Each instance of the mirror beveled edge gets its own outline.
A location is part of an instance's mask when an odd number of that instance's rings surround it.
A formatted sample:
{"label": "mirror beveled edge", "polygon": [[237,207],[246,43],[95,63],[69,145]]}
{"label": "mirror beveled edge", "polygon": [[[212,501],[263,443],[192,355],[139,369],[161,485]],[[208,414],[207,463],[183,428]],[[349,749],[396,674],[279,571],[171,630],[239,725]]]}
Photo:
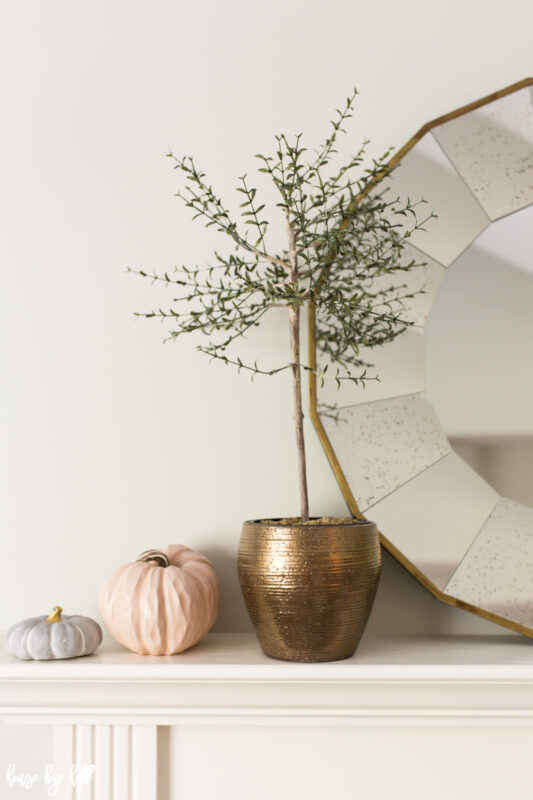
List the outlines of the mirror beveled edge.
{"label": "mirror beveled edge", "polygon": [[[314,306],[311,302],[308,306],[308,362],[311,369],[308,374],[308,400],[310,417],[348,507],[354,518],[365,519],[345,476],[318,412],[317,385],[317,375],[316,315]],[[379,531],[380,540],[383,547],[429,592],[441,602],[456,607],[533,639],[533,628],[526,626],[477,606],[470,604],[442,591],[388,539]],[[422,138],[426,134],[436,127],[466,114],[529,86],[533,86],[533,77],[522,80],[437,118],[423,125],[406,144],[395,153],[388,163],[389,170],[395,167],[402,159]]]}

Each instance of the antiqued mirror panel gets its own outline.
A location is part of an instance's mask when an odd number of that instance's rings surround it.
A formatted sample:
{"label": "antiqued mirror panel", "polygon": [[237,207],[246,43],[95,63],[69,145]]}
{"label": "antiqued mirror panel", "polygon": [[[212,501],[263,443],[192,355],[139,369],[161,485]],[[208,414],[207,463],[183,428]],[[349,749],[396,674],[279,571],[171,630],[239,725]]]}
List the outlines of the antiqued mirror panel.
{"label": "antiqued mirror panel", "polygon": [[414,201],[424,200],[427,206],[419,208],[419,215],[424,216],[427,209],[437,215],[438,223],[428,223],[425,230],[415,232],[411,239],[412,244],[430,258],[446,267],[486,228],[490,220],[432,134],[428,132],[404,157],[387,181],[391,195],[400,197],[404,202],[408,198]]}
{"label": "antiqued mirror panel", "polygon": [[444,590],[468,603],[485,608],[499,615],[533,628],[533,596],[531,592],[531,576],[533,569],[533,509],[501,497]]}
{"label": "antiqued mirror panel", "polygon": [[480,530],[493,510],[498,500],[498,495],[479,475],[454,453],[450,453],[403,485],[401,491],[394,492],[365,512],[370,518],[374,519],[383,533],[405,556],[414,565],[439,589],[444,589]]}
{"label": "antiqued mirror panel", "polygon": [[434,128],[433,135],[487,215],[494,220],[533,203],[533,111],[531,86],[525,88]]}
{"label": "antiqued mirror panel", "polygon": [[[358,500],[361,510],[366,510],[448,453],[451,448],[433,409],[422,393],[362,404],[340,410],[338,419],[325,418],[324,424],[331,441],[335,442],[337,455],[350,485],[359,487]],[[357,452],[357,458],[352,457]]]}

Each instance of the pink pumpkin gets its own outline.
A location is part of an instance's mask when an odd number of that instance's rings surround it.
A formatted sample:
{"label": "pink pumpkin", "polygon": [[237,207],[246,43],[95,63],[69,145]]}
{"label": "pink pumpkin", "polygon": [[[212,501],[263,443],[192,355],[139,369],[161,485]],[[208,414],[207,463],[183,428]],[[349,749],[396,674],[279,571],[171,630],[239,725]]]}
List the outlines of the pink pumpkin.
{"label": "pink pumpkin", "polygon": [[146,551],[134,562],[121,566],[107,579],[101,590],[99,600],[100,609],[105,625],[113,637],[130,650],[139,654],[168,655],[179,653],[195,645],[212,626],[217,616],[219,604],[219,587],[216,573],[212,565],[205,557],[182,545],[171,545],[164,549]]}

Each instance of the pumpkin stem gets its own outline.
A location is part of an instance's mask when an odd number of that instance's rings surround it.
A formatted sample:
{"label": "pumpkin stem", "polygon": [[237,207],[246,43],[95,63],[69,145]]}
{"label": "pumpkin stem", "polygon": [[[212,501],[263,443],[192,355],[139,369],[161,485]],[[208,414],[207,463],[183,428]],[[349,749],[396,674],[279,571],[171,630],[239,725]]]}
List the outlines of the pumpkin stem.
{"label": "pumpkin stem", "polygon": [[50,623],[62,622],[61,615],[63,609],[59,606],[55,606],[54,608],[45,621],[45,622]]}
{"label": "pumpkin stem", "polygon": [[159,566],[163,567],[167,567],[171,564],[166,554],[158,550],[153,549],[142,552],[135,561],[140,562],[155,562]]}

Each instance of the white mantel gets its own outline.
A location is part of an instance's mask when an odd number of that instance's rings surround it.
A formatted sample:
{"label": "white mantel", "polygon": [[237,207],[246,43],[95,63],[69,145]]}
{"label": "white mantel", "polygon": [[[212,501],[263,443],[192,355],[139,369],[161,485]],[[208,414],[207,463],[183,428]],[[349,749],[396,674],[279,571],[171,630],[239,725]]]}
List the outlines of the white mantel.
{"label": "white mantel", "polygon": [[[469,751],[476,754],[476,729],[498,729],[507,736],[510,728],[521,729],[531,748],[533,737],[533,642],[519,636],[496,636],[365,638],[353,659],[325,664],[298,664],[272,660],[262,654],[254,636],[246,634],[211,634],[195,649],[176,657],[138,657],[107,639],[95,655],[79,659],[51,662],[21,662],[3,651],[0,657],[0,711],[9,721],[54,724],[56,768],[74,763],[93,763],[96,767],[94,782],[75,791],[65,786],[57,797],[94,800],[167,800],[168,793],[174,799],[167,774],[174,750],[162,742],[165,730],[208,730],[205,754],[208,763],[214,728],[240,727],[256,736],[267,735],[263,746],[254,746],[259,768],[264,757],[274,770],[266,728],[294,728],[293,737],[303,737],[307,727],[320,728],[314,735],[321,736],[333,728],[382,728],[380,759],[387,758],[387,748],[396,748],[395,730],[417,727],[421,747],[428,732],[444,727],[457,729],[458,742],[463,728],[468,728]],[[220,797],[242,797],[235,788],[219,786]],[[238,758],[228,742],[226,759]],[[478,750],[482,760],[484,744],[480,738]],[[264,795],[250,793],[250,800]]]}

